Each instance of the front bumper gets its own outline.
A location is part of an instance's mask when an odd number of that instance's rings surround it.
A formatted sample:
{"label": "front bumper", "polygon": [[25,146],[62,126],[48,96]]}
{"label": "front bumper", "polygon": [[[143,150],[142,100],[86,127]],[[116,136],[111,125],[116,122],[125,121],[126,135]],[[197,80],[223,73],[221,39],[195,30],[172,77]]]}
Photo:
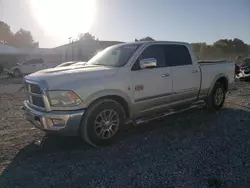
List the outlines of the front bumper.
{"label": "front bumper", "polygon": [[47,112],[39,111],[34,109],[29,106],[28,101],[24,101],[22,109],[27,119],[36,127],[47,132],[54,132],[65,135],[70,136],[74,136],[78,135],[78,132],[82,117],[83,117],[85,110],[65,111],[53,111]]}

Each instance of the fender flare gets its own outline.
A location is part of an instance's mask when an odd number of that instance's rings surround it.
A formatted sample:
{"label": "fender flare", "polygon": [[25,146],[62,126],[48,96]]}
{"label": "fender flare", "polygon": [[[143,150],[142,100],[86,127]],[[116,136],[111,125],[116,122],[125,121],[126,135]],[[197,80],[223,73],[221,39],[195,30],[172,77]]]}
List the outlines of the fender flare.
{"label": "fender flare", "polygon": [[131,112],[131,108],[132,104],[130,97],[124,92],[120,90],[113,89],[109,89],[107,90],[102,90],[97,92],[86,98],[86,100],[84,100],[84,102],[86,106],[87,107],[97,100],[101,98],[112,96],[117,96],[121,98],[127,103],[129,112]]}
{"label": "fender flare", "polygon": [[209,88],[207,95],[208,97],[210,95],[213,89],[216,82],[221,78],[226,78],[226,79],[229,84],[229,79],[227,75],[223,73],[219,73],[221,74],[216,75],[213,80]]}

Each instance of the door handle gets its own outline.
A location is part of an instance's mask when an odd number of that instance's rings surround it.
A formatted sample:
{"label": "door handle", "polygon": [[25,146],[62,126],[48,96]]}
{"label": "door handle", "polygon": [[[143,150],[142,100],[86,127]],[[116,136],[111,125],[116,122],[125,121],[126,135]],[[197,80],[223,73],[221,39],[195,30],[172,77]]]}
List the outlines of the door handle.
{"label": "door handle", "polygon": [[171,75],[167,73],[166,74],[162,74],[161,77],[167,77]]}
{"label": "door handle", "polygon": [[192,70],[192,73],[197,73],[199,71],[195,70]]}

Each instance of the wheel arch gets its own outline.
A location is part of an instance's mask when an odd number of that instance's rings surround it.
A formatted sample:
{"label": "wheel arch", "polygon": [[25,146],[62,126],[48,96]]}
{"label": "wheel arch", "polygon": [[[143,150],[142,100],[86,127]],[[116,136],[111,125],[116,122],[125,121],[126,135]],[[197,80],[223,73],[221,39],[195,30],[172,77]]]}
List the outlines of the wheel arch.
{"label": "wheel arch", "polygon": [[131,116],[131,101],[128,95],[124,92],[117,90],[104,90],[96,93],[87,98],[85,102],[87,103],[85,104],[87,108],[94,103],[100,100],[105,99],[111,99],[117,102],[123,107],[126,117],[126,118],[130,118]]}
{"label": "wheel arch", "polygon": [[210,95],[216,83],[219,83],[225,86],[225,90],[227,91],[228,89],[229,79],[227,75],[223,74],[218,74],[214,79],[210,87],[208,92],[208,96]]}

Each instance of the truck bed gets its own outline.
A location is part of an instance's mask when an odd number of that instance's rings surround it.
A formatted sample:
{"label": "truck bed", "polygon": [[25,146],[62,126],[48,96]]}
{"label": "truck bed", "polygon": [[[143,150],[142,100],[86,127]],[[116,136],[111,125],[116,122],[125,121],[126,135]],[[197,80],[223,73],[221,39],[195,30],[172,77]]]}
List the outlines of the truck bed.
{"label": "truck bed", "polygon": [[[234,78],[233,76],[234,72],[234,67],[235,69],[234,63],[227,61],[201,61],[203,62],[198,62],[200,66],[202,78],[201,81],[201,90],[206,88],[206,87],[212,83],[215,78],[214,75],[219,75],[227,77],[229,79],[229,83],[231,83]],[[223,75],[220,74],[224,73],[223,74]]]}
{"label": "truck bed", "polygon": [[226,60],[202,60],[197,62],[200,64],[211,64],[224,63],[228,63],[228,61]]}

